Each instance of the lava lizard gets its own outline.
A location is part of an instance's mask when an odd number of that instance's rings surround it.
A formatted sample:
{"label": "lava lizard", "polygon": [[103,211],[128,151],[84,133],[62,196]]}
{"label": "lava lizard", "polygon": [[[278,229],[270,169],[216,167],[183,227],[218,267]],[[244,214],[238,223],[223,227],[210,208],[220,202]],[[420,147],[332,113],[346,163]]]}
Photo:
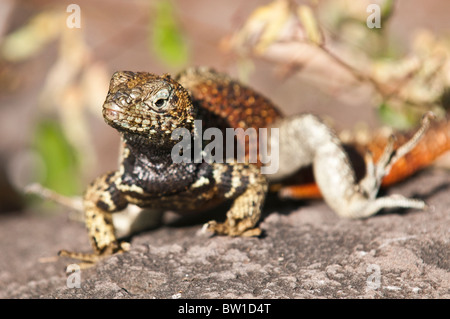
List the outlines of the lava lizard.
{"label": "lava lizard", "polygon": [[[269,185],[273,181],[279,181],[293,175],[302,167],[312,165],[315,180],[325,201],[340,217],[361,218],[370,216],[385,208],[408,208],[423,209],[427,206],[422,200],[406,198],[400,195],[377,197],[378,190],[383,179],[390,171],[393,164],[417,145],[430,125],[432,114],[425,114],[421,126],[413,136],[398,148],[394,149],[394,140],[390,139],[376,162],[370,152],[365,155],[366,175],[358,181],[346,151],[336,134],[315,115],[307,114],[285,117],[268,99],[224,74],[205,68],[189,68],[173,78],[167,74],[161,76],[143,72],[116,72],[112,77],[103,110],[103,117],[108,124],[120,132],[122,144],[121,158],[118,170],[106,173],[93,181],[84,193],[83,202],[87,229],[94,253],[79,253],[62,250],[59,254],[88,262],[94,262],[105,256],[126,250],[126,246],[116,238],[112,215],[116,212],[123,210],[130,204],[158,210],[170,210],[182,213],[215,207],[225,202],[232,202],[223,224],[212,220],[205,227],[214,234],[234,236],[258,236],[261,231],[257,226]],[[171,152],[177,141],[170,137],[176,128],[183,128],[195,134],[195,120],[203,120],[204,127],[233,128],[279,128],[279,170],[276,174],[266,175],[261,174],[261,163],[241,163],[236,161],[228,163],[188,162],[175,163],[171,157]]]}

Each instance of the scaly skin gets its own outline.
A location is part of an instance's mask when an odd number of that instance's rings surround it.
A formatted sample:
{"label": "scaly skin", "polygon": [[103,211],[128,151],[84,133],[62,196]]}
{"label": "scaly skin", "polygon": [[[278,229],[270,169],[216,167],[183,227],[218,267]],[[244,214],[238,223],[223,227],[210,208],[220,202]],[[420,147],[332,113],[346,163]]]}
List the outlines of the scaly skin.
{"label": "scaly skin", "polygon": [[105,256],[125,250],[123,245],[117,240],[111,214],[123,210],[130,204],[152,209],[171,210],[182,213],[206,209],[228,201],[233,201],[224,223],[210,222],[207,227],[214,233],[233,236],[251,236],[260,235],[257,225],[268,187],[267,181],[256,165],[241,163],[173,163],[171,156],[172,149],[178,141],[171,139],[172,132],[178,128],[183,128],[195,134],[194,119],[211,119],[209,112],[199,110],[198,106],[192,103],[188,93],[179,83],[167,75],[159,76],[148,73],[116,72],[112,78],[109,91],[103,107],[103,113],[105,121],[120,132],[123,144],[121,164],[118,170],[99,177],[89,186],[84,196],[85,220],[94,253],[88,254],[61,251],[59,255],[76,258],[88,262],[94,262]]}
{"label": "scaly skin", "polygon": [[[386,207],[425,208],[425,202],[396,196],[376,199],[376,195],[382,179],[389,172],[392,165],[419,142],[428,127],[430,116],[425,117],[423,125],[415,135],[396,151],[391,148],[392,143],[385,150],[381,159],[375,164],[367,156],[368,174],[358,183],[353,168],[341,143],[334,132],[313,115],[307,114],[284,118],[276,107],[266,98],[226,76],[204,68],[186,70],[173,79],[168,75],[158,76],[150,73],[116,72],[112,77],[108,94],[102,109],[105,122],[120,132],[123,146],[120,165],[117,171],[106,173],[95,180],[88,188],[84,196],[84,207],[87,227],[94,253],[86,254],[61,251],[61,255],[77,258],[91,263],[105,256],[125,250],[125,246],[116,238],[112,214],[126,208],[128,204],[159,210],[171,210],[182,213],[207,209],[226,202],[232,202],[225,223],[209,222],[205,227],[216,234],[235,236],[258,236],[261,232],[257,227],[268,186],[268,180],[278,180],[295,174],[298,169],[312,164],[317,182],[328,204],[339,214],[346,217],[367,217]],[[172,132],[180,127],[196,134],[195,120],[203,120],[203,130],[209,127],[226,128],[280,128],[280,141],[269,139],[270,147],[280,146],[280,170],[277,174],[264,176],[260,173],[261,162],[254,164],[234,163],[173,163],[170,152],[178,141],[171,139]],[[248,153],[255,144],[245,148]]]}
{"label": "scaly skin", "polygon": [[[440,156],[450,150],[450,120],[447,118],[438,122],[433,123],[422,139],[411,151],[400,158],[394,164],[390,172],[383,178],[381,187],[387,187],[403,180],[431,164]],[[298,183],[294,185],[284,185],[279,191],[281,196],[285,198],[297,199],[318,198],[322,197],[318,186],[311,177],[303,183]],[[374,161],[377,162],[388,142],[387,136],[380,133],[373,137],[371,141],[366,145],[355,144],[351,146],[362,156],[368,151],[373,152]],[[411,137],[412,133],[408,132],[403,134],[395,133],[395,148],[403,144]]]}

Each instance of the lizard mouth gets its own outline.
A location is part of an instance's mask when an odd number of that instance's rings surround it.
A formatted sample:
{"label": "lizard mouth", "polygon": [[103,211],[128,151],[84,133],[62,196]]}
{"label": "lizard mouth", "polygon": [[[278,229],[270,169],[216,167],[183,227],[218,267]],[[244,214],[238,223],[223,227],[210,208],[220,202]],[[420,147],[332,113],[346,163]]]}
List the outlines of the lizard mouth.
{"label": "lizard mouth", "polygon": [[110,121],[120,120],[120,115],[123,114],[122,110],[117,104],[113,103],[108,103],[103,105],[103,114],[106,119]]}

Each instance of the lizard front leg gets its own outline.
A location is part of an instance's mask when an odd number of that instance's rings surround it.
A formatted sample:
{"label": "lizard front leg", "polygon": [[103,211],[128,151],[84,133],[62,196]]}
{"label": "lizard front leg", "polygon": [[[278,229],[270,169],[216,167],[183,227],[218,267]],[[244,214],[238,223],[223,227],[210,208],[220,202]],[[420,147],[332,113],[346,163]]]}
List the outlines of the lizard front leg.
{"label": "lizard front leg", "polygon": [[94,180],[86,190],[83,200],[85,215],[85,221],[89,237],[94,253],[84,253],[70,252],[63,249],[58,255],[77,259],[86,262],[94,263],[103,257],[126,250],[121,245],[116,238],[113,224],[112,213],[118,211],[125,209],[128,203],[117,188],[116,183],[117,177],[117,172],[112,172],[101,176]]}
{"label": "lizard front leg", "polygon": [[218,164],[212,164],[214,169],[213,174],[216,185],[218,185],[220,195],[226,199],[230,199],[234,200],[231,207],[227,213],[227,217],[225,223],[217,223],[215,220],[205,224],[205,228],[216,234],[234,236],[242,236],[247,237],[260,235],[261,230],[256,227],[261,215],[261,211],[268,188],[268,183],[265,177],[260,173],[260,169],[256,165],[239,163],[225,164],[216,163]]}
{"label": "lizard front leg", "polygon": [[398,159],[415,147],[429,126],[432,115],[428,114],[425,116],[421,127],[415,135],[407,142],[396,150],[393,150],[393,141],[387,146],[383,155],[375,165],[370,155],[366,155],[366,175],[360,182],[356,181],[355,173],[339,139],[333,131],[312,114],[307,114],[281,120],[276,126],[280,128],[279,155],[279,163],[280,171],[269,178],[275,179],[283,177],[307,165],[312,165],[315,179],[326,202],[340,217],[357,218],[364,218],[375,214],[383,208],[410,208],[423,209],[427,205],[420,200],[406,198],[400,195],[394,195],[376,198],[382,178],[389,173],[391,167]]}

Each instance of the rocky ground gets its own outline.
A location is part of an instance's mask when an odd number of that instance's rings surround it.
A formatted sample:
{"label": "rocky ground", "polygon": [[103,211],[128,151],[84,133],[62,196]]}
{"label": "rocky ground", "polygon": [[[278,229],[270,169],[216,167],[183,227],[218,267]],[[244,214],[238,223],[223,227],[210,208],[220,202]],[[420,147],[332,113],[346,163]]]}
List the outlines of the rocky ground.
{"label": "rocky ground", "polygon": [[388,191],[425,199],[434,208],[429,211],[407,211],[384,213],[366,220],[346,220],[338,218],[323,202],[281,202],[273,199],[268,202],[261,226],[265,234],[260,238],[243,238],[209,237],[201,233],[201,224],[212,216],[204,216],[197,220],[179,220],[132,237],[130,252],[111,257],[88,269],[83,269],[68,278],[64,269],[74,261],[54,257],[61,248],[86,251],[90,249],[83,225],[68,219],[67,212],[62,209],[60,215],[45,217],[31,213],[0,215],[1,256],[0,261],[0,298],[275,298],[450,298],[450,172],[440,169],[431,169]]}

